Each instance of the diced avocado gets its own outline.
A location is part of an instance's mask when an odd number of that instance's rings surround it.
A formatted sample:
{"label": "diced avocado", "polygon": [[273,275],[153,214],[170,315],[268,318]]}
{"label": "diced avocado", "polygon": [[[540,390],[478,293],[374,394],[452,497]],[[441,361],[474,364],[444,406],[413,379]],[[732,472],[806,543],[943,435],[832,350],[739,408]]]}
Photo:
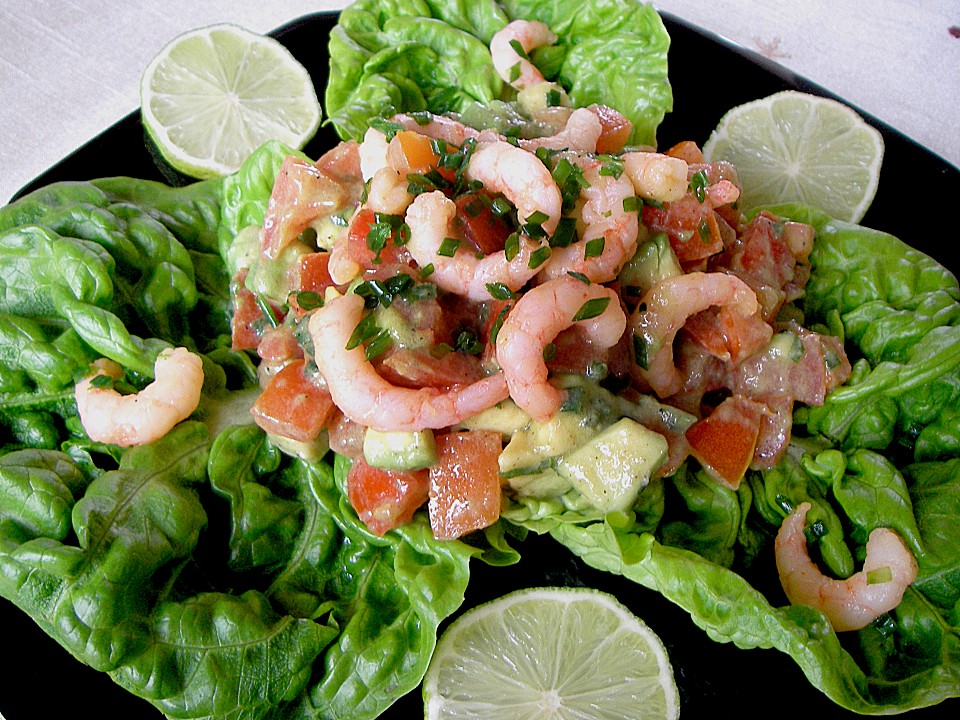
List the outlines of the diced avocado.
{"label": "diced avocado", "polygon": [[268,440],[276,447],[286,454],[300,459],[307,463],[318,462],[326,455],[329,449],[329,439],[326,431],[322,431],[318,437],[312,441],[300,441],[274,434],[268,434]]}
{"label": "diced avocado", "polygon": [[775,334],[771,340],[767,350],[773,357],[782,357],[794,362],[799,362],[803,357],[805,350],[801,338],[795,333],[788,330]]}
{"label": "diced avocado", "polygon": [[395,431],[383,432],[367,428],[364,436],[363,451],[366,462],[373,467],[389,470],[414,470],[426,468],[436,463],[438,456],[433,432],[429,430],[413,431]]}
{"label": "diced avocado", "polygon": [[459,423],[458,428],[470,430],[487,430],[499,432],[503,437],[511,437],[514,433],[528,425],[531,419],[529,415],[517,406],[513,400],[508,399]]}
{"label": "diced avocado", "polygon": [[508,479],[508,483],[512,490],[519,496],[526,496],[540,498],[558,497],[569,491],[571,487],[570,482],[550,466],[534,473],[516,475]]}
{"label": "diced avocado", "polygon": [[231,276],[235,275],[241,268],[252,268],[257,262],[260,254],[259,225],[250,225],[240,230],[227,249],[226,256],[226,263],[231,272]]}
{"label": "diced avocado", "polygon": [[396,346],[406,348],[421,348],[430,346],[430,335],[414,329],[394,306],[386,307],[380,305],[374,312],[376,316],[376,325],[388,333]]}
{"label": "diced avocado", "polygon": [[543,81],[521,90],[517,93],[517,104],[525,114],[532,117],[549,107],[554,107],[558,106],[571,107],[572,103],[564,89],[557,82]]}
{"label": "diced avocado", "polygon": [[629,288],[632,294],[642,296],[656,283],[668,278],[682,275],[683,271],[670,244],[668,236],[663,233],[656,233],[640,245],[634,255],[621,271],[618,277],[622,287]]}
{"label": "diced avocado", "polygon": [[663,462],[667,454],[667,441],[663,436],[628,418],[622,418],[602,431],[587,442],[562,456],[557,463],[557,470],[596,508],[605,512],[625,510],[632,506],[640,490],[647,485],[654,470]]}
{"label": "diced avocado", "polygon": [[519,475],[539,472],[553,458],[585,442],[596,433],[596,426],[586,422],[582,414],[571,412],[557,412],[548,420],[543,422],[532,420],[523,428],[515,432],[499,456],[500,473],[508,478]]}
{"label": "diced avocado", "polygon": [[292,275],[289,269],[294,263],[298,263],[301,255],[315,252],[312,248],[302,242],[296,241],[286,246],[274,260],[264,259],[258,252],[257,260],[250,268],[245,283],[247,289],[256,294],[277,302],[285,302],[290,291],[296,289],[291,285]]}

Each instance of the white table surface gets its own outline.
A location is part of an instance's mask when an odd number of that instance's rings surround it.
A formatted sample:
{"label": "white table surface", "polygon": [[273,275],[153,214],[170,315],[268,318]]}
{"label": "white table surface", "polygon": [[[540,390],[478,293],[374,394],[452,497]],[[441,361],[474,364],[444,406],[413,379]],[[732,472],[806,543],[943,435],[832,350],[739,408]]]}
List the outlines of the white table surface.
{"label": "white table surface", "polygon": [[[232,22],[263,33],[307,13],[344,8],[346,0],[100,0],[0,0],[0,204],[53,164],[139,106],[138,87],[141,70],[164,44],[182,31],[217,22]],[[960,0],[656,0],[656,7],[770,57],[887,123],[960,167]],[[736,82],[736,78],[710,78],[705,68],[705,82]]]}

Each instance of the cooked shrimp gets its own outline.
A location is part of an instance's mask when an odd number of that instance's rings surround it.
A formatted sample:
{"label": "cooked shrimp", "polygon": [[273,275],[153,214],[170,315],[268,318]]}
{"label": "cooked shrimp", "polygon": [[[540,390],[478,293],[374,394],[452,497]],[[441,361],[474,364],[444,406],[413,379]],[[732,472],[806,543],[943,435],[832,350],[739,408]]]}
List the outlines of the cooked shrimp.
{"label": "cooked shrimp", "polygon": [[625,173],[632,183],[638,196],[663,202],[678,200],[684,196],[688,189],[688,164],[682,159],[654,152],[629,152],[622,155]]}
{"label": "cooked shrimp", "polygon": [[435,268],[429,280],[444,290],[466,296],[475,301],[491,300],[487,284],[504,284],[513,291],[519,290],[539,271],[538,267],[530,268],[530,259],[534,251],[547,243],[521,235],[518,253],[509,261],[504,250],[480,258],[467,248],[458,247],[452,257],[438,254],[441,245],[451,234],[451,224],[456,215],[456,205],[439,190],[417,196],[407,211],[406,222],[410,230],[410,236],[406,247],[415,261],[422,267],[431,265]]}
{"label": "cooked shrimp", "polygon": [[364,182],[369,181],[378,170],[387,166],[388,143],[385,134],[374,128],[369,128],[365,133],[363,141],[359,144],[359,154],[361,173]]}
{"label": "cooked shrimp", "polygon": [[734,275],[718,272],[694,272],[661,280],[644,295],[632,320],[635,343],[645,349],[645,358],[637,358],[638,365],[636,371],[660,397],[669,397],[683,388],[683,376],[673,362],[673,339],[689,317],[713,306],[725,307],[742,317],[759,316],[761,308],[755,292],[745,283]]}
{"label": "cooked shrimp", "polygon": [[805,502],[783,521],[775,542],[775,556],[781,583],[788,598],[792,604],[812,607],[823,612],[837,632],[861,629],[880,616],[898,606],[907,587],[916,579],[918,571],[916,560],[899,535],[888,528],[876,528],[869,535],[863,569],[845,580],[837,580],[824,576],[808,555],[803,525],[811,504]]}
{"label": "cooked shrimp", "polygon": [[347,418],[362,425],[381,431],[411,431],[442,428],[454,425],[504,400],[509,395],[503,373],[497,373],[465,386],[455,386],[447,390],[429,387],[415,389],[394,386],[381,377],[367,359],[362,345],[347,350],[350,337],[363,316],[364,300],[360,295],[348,294],[331,299],[310,318],[308,326],[315,348],[314,358],[336,405]]}
{"label": "cooked shrimp", "polygon": [[406,129],[413,131],[431,138],[443,140],[452,145],[459,147],[468,139],[479,139],[493,140],[499,137],[491,131],[479,131],[452,118],[426,112],[422,112],[415,117],[407,114],[399,114],[393,117],[392,121],[397,123]]}
{"label": "cooked shrimp", "polygon": [[182,347],[162,351],[154,363],[155,380],[137,394],[122,395],[111,387],[96,387],[92,382],[97,376],[105,376],[118,380],[122,375],[122,369],[114,362],[105,359],[94,362],[94,372],[76,385],[75,396],[82,426],[91,440],[125,446],[146,444],[162,438],[178,423],[191,415],[199,403],[204,376],[200,357]]}
{"label": "cooked shrimp", "polygon": [[468,162],[466,176],[468,180],[481,182],[488,191],[501,193],[517,207],[519,223],[525,223],[530,216],[539,211],[548,217],[541,225],[548,234],[553,234],[560,219],[562,203],[560,191],[547,168],[536,155],[504,141],[479,142]]}
{"label": "cooked shrimp", "polygon": [[603,130],[599,117],[596,113],[586,108],[578,108],[572,112],[563,128],[554,135],[537,138],[519,140],[520,146],[527,150],[534,151],[540,147],[559,150],[567,149],[591,153],[597,151],[597,143]]}
{"label": "cooked shrimp", "polygon": [[[571,271],[581,273],[594,282],[604,283],[614,280],[622,267],[630,260],[637,248],[639,226],[638,211],[624,209],[624,201],[635,196],[633,185],[625,175],[604,174],[604,164],[597,158],[583,154],[570,153],[562,155],[582,169],[587,186],[580,192],[585,201],[581,213],[584,229],[579,240],[565,247],[556,247],[540,272],[540,278],[554,278]],[[597,243],[601,243],[598,254]]]}
{"label": "cooked shrimp", "polygon": [[[519,90],[544,81],[544,77],[537,67],[525,56],[538,47],[552,45],[557,42],[558,37],[546,24],[538,21],[515,20],[493,35],[490,44],[491,59],[497,72],[503,80]],[[514,44],[519,44],[523,52],[522,56],[515,48]]]}
{"label": "cooked shrimp", "polygon": [[366,201],[366,206],[375,212],[401,216],[413,200],[413,196],[408,191],[409,183],[406,176],[388,165],[377,170],[371,178]]}
{"label": "cooked shrimp", "polygon": [[615,346],[626,328],[626,319],[615,291],[598,284],[588,284],[565,274],[533,288],[523,295],[506,317],[496,338],[496,359],[502,369],[512,399],[534,419],[546,420],[558,410],[562,400],[563,392],[548,382],[548,371],[544,358],[544,349],[561,331],[575,324],[574,318],[587,301],[607,299],[607,303],[600,315],[576,322],[584,329],[587,341],[605,348]]}

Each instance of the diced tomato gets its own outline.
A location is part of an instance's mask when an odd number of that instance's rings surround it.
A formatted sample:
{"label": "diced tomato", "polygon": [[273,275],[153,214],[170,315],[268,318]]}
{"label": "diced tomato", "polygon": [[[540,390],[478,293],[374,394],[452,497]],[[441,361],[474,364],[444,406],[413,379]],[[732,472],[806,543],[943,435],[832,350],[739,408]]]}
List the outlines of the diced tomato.
{"label": "diced tomato", "polygon": [[410,388],[432,387],[446,389],[456,385],[467,385],[482,379],[485,375],[479,357],[459,352],[448,352],[441,356],[434,355],[428,348],[399,348],[385,357],[378,367],[379,374],[393,385]]}
{"label": "diced tomato", "polygon": [[292,361],[273,376],[251,409],[255,422],[267,432],[302,442],[309,442],[317,438],[330,420],[334,408],[334,404],[329,392],[312,381],[303,374],[304,360],[298,359]]}
{"label": "diced tomato", "polygon": [[354,215],[348,231],[347,242],[348,256],[361,267],[367,269],[374,269],[384,265],[389,265],[406,262],[409,258],[409,252],[395,243],[392,238],[387,240],[385,245],[378,254],[368,246],[367,239],[371,229],[377,222],[376,213],[369,207],[365,207]]}
{"label": "diced tomato", "polygon": [[704,162],[702,151],[696,143],[688,140],[680,142],[668,149],[665,154],[684,160],[689,164],[696,164]]}
{"label": "diced tomato", "polygon": [[353,461],[347,477],[347,489],[348,499],[360,518],[371,532],[382,537],[386,532],[409,522],[415,513],[428,499],[429,477],[427,470],[407,471],[392,471],[371,467],[360,457]]}
{"label": "diced tomato", "polygon": [[291,359],[303,357],[303,351],[289,326],[283,325],[274,328],[270,328],[264,332],[256,349],[259,357],[265,361],[275,363],[285,362]]}
{"label": "diced tomato", "polygon": [[685,266],[712,256],[723,250],[723,241],[720,230],[715,219],[711,222],[713,211],[707,202],[700,203],[693,194],[688,194],[681,199],[665,203],[664,207],[644,206],[642,212],[642,223],[651,230],[666,232],[679,262]]}
{"label": "diced tomato", "polygon": [[457,225],[464,239],[485,255],[489,255],[503,250],[507,239],[512,231],[510,227],[504,218],[493,213],[488,197],[474,193],[469,193],[459,197],[455,202],[457,209]]}
{"label": "diced tomato", "polygon": [[514,301],[508,300],[492,300],[487,304],[485,320],[482,331],[481,341],[485,343],[482,359],[483,363],[486,364],[493,359],[495,352],[495,343],[491,341],[494,331],[497,330],[514,304]]}
{"label": "diced tomato", "polygon": [[615,153],[621,151],[628,141],[633,129],[632,122],[618,111],[605,105],[594,104],[588,107],[599,119],[601,127],[601,133],[597,141],[596,152],[601,153]]}
{"label": "diced tomato", "polygon": [[330,253],[326,251],[311,253],[300,256],[298,281],[297,286],[299,290],[313,292],[322,293],[334,284],[329,271],[329,263]]}
{"label": "diced tomato", "polygon": [[753,470],[767,470],[776,466],[787,451],[792,429],[792,422],[793,398],[788,396],[771,396],[764,399],[765,410],[760,422],[757,442],[751,466]]}
{"label": "diced tomato", "polygon": [[289,155],[284,160],[276,176],[265,214],[261,239],[261,249],[264,256],[273,259],[320,215],[335,211],[346,205],[349,199],[345,190],[338,182],[327,175],[314,165]]}
{"label": "diced tomato", "polygon": [[[264,316],[254,294],[243,286],[246,276],[246,270],[240,270],[233,284],[235,290],[233,296],[233,314],[231,318],[231,347],[235,350],[252,350],[256,349],[265,330],[273,325]],[[282,319],[282,314],[275,308],[271,306],[276,321]]]}
{"label": "diced tomato", "polygon": [[739,396],[731,396],[723,401],[711,414],[695,423],[685,432],[692,454],[710,475],[734,489],[738,487],[754,456],[764,409],[764,405]]}
{"label": "diced tomato", "polygon": [[397,133],[395,137],[398,144],[403,153],[407,168],[414,173],[424,173],[436,168],[440,157],[435,152],[430,138],[425,135],[409,130],[404,130]]}
{"label": "diced tomato", "polygon": [[354,460],[363,456],[363,445],[365,430],[363,426],[349,419],[335,407],[332,416],[328,424],[329,443],[331,451]]}
{"label": "diced tomato", "polygon": [[689,317],[684,326],[686,334],[711,354],[723,360],[736,364],[766,346],[772,335],[772,328],[757,315],[746,316],[734,311],[728,305],[718,309],[712,308]]}
{"label": "diced tomato", "polygon": [[496,431],[475,430],[443,434],[436,437],[438,460],[429,470],[430,485],[429,498],[430,522],[436,539],[453,539],[493,524],[499,517],[501,510],[501,482],[498,459],[502,446],[501,435]]}

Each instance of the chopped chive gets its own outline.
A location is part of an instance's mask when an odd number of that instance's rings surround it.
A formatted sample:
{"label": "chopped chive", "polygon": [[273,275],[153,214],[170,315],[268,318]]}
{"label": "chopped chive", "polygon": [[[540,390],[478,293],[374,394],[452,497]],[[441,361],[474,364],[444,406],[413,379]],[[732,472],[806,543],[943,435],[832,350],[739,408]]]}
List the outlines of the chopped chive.
{"label": "chopped chive", "polygon": [[323,306],[324,302],[323,296],[316,292],[312,291],[298,291],[295,295],[296,302],[300,309],[307,311],[317,309]]}
{"label": "chopped chive", "polygon": [[551,256],[551,249],[545,246],[539,248],[531,254],[528,266],[531,270],[539,267]]}
{"label": "chopped chive", "polygon": [[105,374],[100,374],[95,376],[89,381],[89,385],[98,389],[112,389],[114,386],[114,378]]}
{"label": "chopped chive", "polygon": [[447,343],[439,343],[431,348],[429,352],[432,357],[439,359],[454,351],[453,347]]}
{"label": "chopped chive", "polygon": [[594,238],[586,242],[584,248],[584,259],[587,259],[601,256],[604,250],[605,244],[605,240],[603,236]]}
{"label": "chopped chive", "polygon": [[456,253],[462,241],[456,239],[447,237],[441,243],[437,251],[437,254],[444,257],[453,257]]}
{"label": "chopped chive", "polygon": [[541,224],[549,219],[549,216],[545,213],[541,211],[535,211],[525,219],[527,223]]}
{"label": "chopped chive", "polygon": [[706,188],[711,184],[705,170],[699,170],[693,174],[689,183],[688,189],[693,192],[697,200],[702,203],[706,200]]}
{"label": "chopped chive", "polygon": [[562,95],[560,91],[556,89],[552,89],[545,93],[545,102],[548,107],[559,107],[562,103]]}
{"label": "chopped chive", "polygon": [[493,298],[499,300],[509,300],[514,299],[515,295],[511,289],[505,283],[487,283],[485,287]]}
{"label": "chopped chive", "polygon": [[576,219],[572,217],[561,217],[554,232],[550,239],[550,245],[553,247],[567,247],[577,240]]}
{"label": "chopped chive", "polygon": [[573,317],[573,322],[577,322],[594,318],[602,314],[606,309],[610,301],[610,297],[602,297],[600,298],[594,298],[585,302]]}
{"label": "chopped chive", "polygon": [[590,279],[584,274],[579,272],[572,271],[568,271],[568,275],[582,282],[587,285],[590,285],[591,283]]}
{"label": "chopped chive", "polygon": [[435,271],[435,267],[432,262],[420,269],[421,278],[427,278]]}
{"label": "chopped chive", "polygon": [[410,241],[410,228],[404,221],[396,230],[394,237],[394,242],[399,248],[404,246]]}
{"label": "chopped chive", "polygon": [[538,223],[523,223],[520,229],[529,237],[533,239],[541,239],[547,236],[546,230]]}
{"label": "chopped chive", "polygon": [[381,251],[386,247],[387,241],[393,236],[393,228],[388,222],[377,222],[370,226],[366,236],[366,244],[369,250],[374,253],[373,263],[381,263]]}
{"label": "chopped chive", "polygon": [[664,203],[656,199],[643,197],[642,200],[643,205],[651,207],[658,209],[665,209]]}
{"label": "chopped chive", "polygon": [[406,299],[413,302],[435,299],[437,296],[437,286],[431,283],[417,283],[402,292],[402,296]]}
{"label": "chopped chive", "polygon": [[345,349],[351,350],[377,335],[380,331],[375,321],[375,316],[372,314],[367,314],[357,325],[347,342]]}
{"label": "chopped chive", "polygon": [[509,213],[512,209],[511,205],[504,197],[496,197],[491,203],[491,209],[494,214],[498,216],[503,216]]}
{"label": "chopped chive", "polygon": [[266,299],[261,294],[256,294],[255,299],[256,303],[262,314],[272,328],[276,328],[278,326],[278,322],[273,310]]}
{"label": "chopped chive", "polygon": [[642,201],[638,196],[625,197],[622,204],[624,212],[639,212],[642,206]]}
{"label": "chopped chive", "polygon": [[699,222],[697,229],[700,239],[704,244],[708,244],[712,239],[712,234],[708,222],[704,219]]}
{"label": "chopped chive", "polygon": [[508,78],[510,83],[512,83],[519,79],[522,73],[521,67],[521,63],[517,61],[517,63],[510,67],[508,71]]}
{"label": "chopped chive", "polygon": [[407,114],[414,119],[417,124],[422,127],[430,124],[433,119],[431,114],[427,111],[414,111]]}
{"label": "chopped chive", "polygon": [[431,138],[430,143],[431,149],[435,155],[440,156],[446,155],[448,151],[448,145],[442,138]]}
{"label": "chopped chive", "polygon": [[371,361],[385,352],[391,345],[392,339],[389,333],[384,330],[380,330],[366,346],[365,353],[367,360]]}
{"label": "chopped chive", "polygon": [[557,348],[555,343],[552,342],[547,344],[544,348],[543,353],[543,357],[546,362],[549,362],[555,359],[557,352]]}
{"label": "chopped chive", "polygon": [[650,362],[650,344],[647,338],[640,334],[634,333],[632,337],[632,341],[634,357],[635,361],[642,369],[649,370]]}
{"label": "chopped chive", "polygon": [[583,402],[585,393],[583,387],[572,387],[567,389],[565,399],[561,402],[560,411],[565,412],[574,412],[579,414],[583,412]]}
{"label": "chopped chive", "polygon": [[514,232],[509,235],[505,242],[504,250],[506,259],[508,262],[513,260],[519,252],[520,248],[520,238],[518,233]]}
{"label": "chopped chive", "polygon": [[529,61],[529,57],[526,51],[518,40],[514,39],[510,39],[509,43],[511,47],[516,52],[518,56]]}
{"label": "chopped chive", "polygon": [[491,344],[495,344],[500,330],[507,314],[513,306],[511,305],[507,305],[500,311],[494,321],[489,334],[489,341]]}
{"label": "chopped chive", "polygon": [[604,156],[599,173],[602,176],[610,176],[616,179],[620,178],[620,177],[624,171],[624,164],[620,159],[612,156]]}
{"label": "chopped chive", "polygon": [[455,342],[455,349],[460,352],[468,354],[478,354],[483,351],[483,346],[479,341],[475,333],[471,330],[463,330],[458,336]]}
{"label": "chopped chive", "polygon": [[884,566],[867,572],[867,585],[881,584],[889,582],[893,580],[893,574],[891,568],[888,566]]}
{"label": "chopped chive", "polygon": [[403,125],[386,119],[381,117],[378,117],[371,120],[369,124],[370,127],[381,132],[385,135],[388,142],[399,132],[405,129]]}

